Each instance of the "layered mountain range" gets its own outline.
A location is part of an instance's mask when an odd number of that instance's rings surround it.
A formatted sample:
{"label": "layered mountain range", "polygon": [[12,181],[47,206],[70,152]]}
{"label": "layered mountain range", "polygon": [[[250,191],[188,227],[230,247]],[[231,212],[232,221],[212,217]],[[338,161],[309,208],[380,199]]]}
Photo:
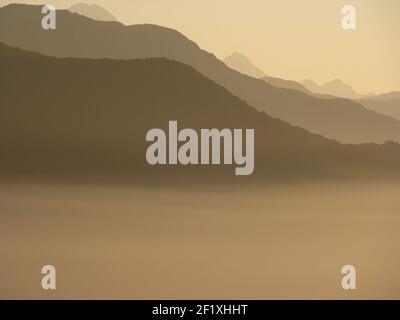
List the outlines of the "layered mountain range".
{"label": "layered mountain range", "polygon": [[63,58],[49,57],[0,44],[1,87],[0,148],[2,152],[0,163],[0,174],[26,173],[44,175],[64,174],[70,176],[93,174],[134,179],[154,177],[161,179],[173,176],[175,180],[181,177],[233,177],[231,166],[149,166],[144,159],[148,143],[145,139],[146,133],[151,128],[167,128],[169,120],[177,120],[181,128],[192,128],[198,130],[202,128],[254,128],[256,136],[255,145],[255,173],[246,179],[278,180],[287,179],[319,179],[351,177],[396,177],[400,172],[400,147],[397,143],[354,145],[344,145],[273,118],[249,105],[191,67],[181,63],[163,58],[153,58],[130,60]]}
{"label": "layered mountain range", "polygon": [[177,31],[154,25],[138,25],[128,26],[112,21],[96,21],[63,9],[57,12],[57,30],[42,30],[41,25],[41,6],[21,5],[8,5],[0,9],[0,41],[8,45],[57,57],[98,58],[123,59],[124,60],[155,57],[171,59],[191,66],[206,77],[222,86],[234,95],[260,111],[266,112],[269,116],[280,119],[290,124],[301,127],[309,131],[343,143],[383,143],[387,141],[400,141],[400,121],[392,117],[369,110],[358,102],[340,98],[325,99],[292,89],[274,87],[263,80],[250,77],[230,68],[212,54],[206,51]]}

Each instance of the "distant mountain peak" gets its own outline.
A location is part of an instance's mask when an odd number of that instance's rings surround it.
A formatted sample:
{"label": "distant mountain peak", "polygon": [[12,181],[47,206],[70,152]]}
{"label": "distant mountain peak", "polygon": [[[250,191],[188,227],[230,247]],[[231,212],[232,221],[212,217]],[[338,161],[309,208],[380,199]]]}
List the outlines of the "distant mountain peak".
{"label": "distant mountain peak", "polygon": [[317,86],[319,86],[316,82],[310,79],[306,79],[302,81],[302,83],[306,83],[313,84]]}
{"label": "distant mountain peak", "polygon": [[324,94],[351,99],[358,99],[363,96],[355,91],[350,85],[342,81],[341,79],[336,78],[322,85],[318,85],[315,81],[307,79],[302,81],[301,84],[305,86],[306,88],[314,93],[320,94]]}
{"label": "distant mountain peak", "polygon": [[230,67],[231,68],[244,74],[257,78],[265,77],[266,75],[263,71],[253,64],[244,54],[236,52],[234,52],[229,56],[224,59],[224,63]]}
{"label": "distant mountain peak", "polygon": [[238,52],[234,52],[229,56],[226,58],[233,57],[238,57],[243,58],[248,60],[248,58],[243,54]]}
{"label": "distant mountain peak", "polygon": [[115,16],[110,13],[109,11],[102,7],[96,4],[95,4],[78,3],[68,8],[69,11],[80,14],[95,20],[104,21],[115,21],[117,20]]}
{"label": "distant mountain peak", "polygon": [[314,81],[309,79],[306,79],[300,82],[305,88],[313,93],[318,94],[320,93],[320,88],[319,84]]}
{"label": "distant mountain peak", "polygon": [[346,85],[343,81],[337,78],[335,79],[334,79],[328,82],[328,83],[339,84]]}

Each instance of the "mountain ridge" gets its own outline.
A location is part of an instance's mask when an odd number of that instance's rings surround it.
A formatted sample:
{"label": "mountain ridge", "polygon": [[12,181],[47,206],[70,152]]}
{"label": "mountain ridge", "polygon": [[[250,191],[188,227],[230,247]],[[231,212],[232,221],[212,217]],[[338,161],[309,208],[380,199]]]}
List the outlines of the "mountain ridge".
{"label": "mountain ridge", "polygon": [[57,29],[50,32],[43,31],[37,21],[41,17],[40,6],[10,5],[0,9],[0,40],[9,45],[58,57],[97,58],[128,59],[155,57],[165,57],[191,66],[204,75],[227,89],[242,100],[273,117],[303,128],[307,130],[344,143],[356,143],[371,142],[382,143],[386,141],[400,141],[400,122],[393,118],[370,111],[358,103],[344,99],[320,99],[301,92],[274,87],[262,80],[249,77],[229,68],[212,54],[202,49],[194,42],[175,30],[152,25],[143,25],[125,26],[117,22],[107,22],[97,21],[65,11],[57,11]]}
{"label": "mountain ridge", "polygon": [[235,52],[230,55],[226,57],[223,61],[229,67],[241,73],[255,78],[259,78],[267,76],[261,69],[256,66],[244,55],[240,53],[236,52]]}
{"label": "mountain ridge", "polygon": [[76,13],[80,14],[92,19],[102,21],[117,21],[117,18],[113,15],[106,9],[96,4],[77,3],[77,4],[71,6],[66,10]]}
{"label": "mountain ridge", "polygon": [[358,93],[348,84],[339,79],[334,79],[325,83],[321,85],[317,84],[314,80],[306,79],[300,82],[304,86],[311,92],[315,94],[320,94],[333,96],[346,99],[357,100],[362,98],[371,96],[371,94],[363,95]]}
{"label": "mountain ridge", "polygon": [[[355,145],[343,145],[266,115],[235,96],[191,67],[176,61],[160,58],[124,60],[68,58],[56,58],[24,51],[0,44],[1,87],[4,91],[1,96],[0,145],[2,150],[7,150],[0,159],[0,174],[16,172],[40,174],[46,176],[62,172],[71,175],[102,172],[131,179],[151,177],[157,180],[173,176],[188,179],[201,176],[206,179],[214,179],[219,177],[234,178],[230,167],[220,166],[149,166],[143,158],[148,145],[145,141],[146,132],[152,128],[165,128],[171,119],[177,120],[181,127],[199,128],[254,128],[256,132],[255,157],[256,174],[248,178],[263,181],[288,179],[301,180],[347,177],[396,176],[400,171],[400,145],[395,143]],[[169,78],[171,73],[177,76],[173,79]]]}

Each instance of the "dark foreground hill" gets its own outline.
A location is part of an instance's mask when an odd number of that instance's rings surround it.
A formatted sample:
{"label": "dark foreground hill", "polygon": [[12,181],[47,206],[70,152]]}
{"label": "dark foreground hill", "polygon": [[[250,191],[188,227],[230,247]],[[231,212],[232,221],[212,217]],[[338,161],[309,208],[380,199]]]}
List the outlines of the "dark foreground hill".
{"label": "dark foreground hill", "polygon": [[57,30],[44,31],[41,27],[41,6],[17,5],[10,5],[0,9],[0,40],[8,45],[15,46],[53,56],[64,57],[131,59],[154,57],[166,57],[190,65],[207,77],[215,81],[246,102],[269,115],[338,141],[355,143],[370,142],[382,143],[388,140],[400,141],[400,122],[395,119],[366,109],[359,103],[344,99],[320,99],[301,92],[271,86],[264,81],[247,76],[229,68],[210,53],[200,49],[197,45],[175,30],[152,25],[142,25],[126,26],[117,22],[96,21],[65,10],[57,11]]}
{"label": "dark foreground hill", "polygon": [[[120,177],[133,180],[154,178],[158,180],[186,178],[213,179],[226,178],[265,181],[293,179],[297,180],[363,177],[395,178],[400,171],[400,146],[394,143],[379,145],[342,145],[270,117],[250,106],[190,67],[180,63],[159,58],[127,61],[99,60],[48,57],[8,47],[1,43],[0,48],[0,151],[0,171],[2,175],[26,175],[35,174],[43,176],[67,175],[79,177],[86,175]],[[253,175],[248,177],[234,177],[234,166],[175,166],[151,167],[145,160],[145,151],[149,144],[145,139],[147,131],[152,128],[162,128],[167,131],[168,120],[177,120],[179,128],[219,128],[254,128],[256,133],[255,144],[255,170]]]}

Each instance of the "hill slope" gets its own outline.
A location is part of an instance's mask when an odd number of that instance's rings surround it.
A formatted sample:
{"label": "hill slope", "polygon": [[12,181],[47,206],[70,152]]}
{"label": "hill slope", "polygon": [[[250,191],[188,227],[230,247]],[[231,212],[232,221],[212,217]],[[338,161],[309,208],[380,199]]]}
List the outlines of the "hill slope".
{"label": "hill slope", "polygon": [[378,95],[371,96],[363,98],[362,100],[378,100],[383,101],[396,100],[400,100],[400,92],[398,91],[392,91],[394,92],[390,92]]}
{"label": "hill slope", "polygon": [[378,95],[362,98],[358,102],[367,108],[381,114],[387,115],[400,120],[400,92],[394,91],[395,92],[390,92]]}
{"label": "hill slope", "polygon": [[371,98],[371,99],[360,100],[360,103],[367,108],[381,114],[387,115],[397,119],[400,120],[400,99],[386,100],[375,99]]}
{"label": "hill slope", "polygon": [[[70,176],[91,173],[117,175],[129,178],[154,176],[161,180],[173,172],[175,178],[192,176],[233,177],[233,166],[174,166],[152,167],[145,162],[145,153],[149,143],[145,141],[146,132],[153,128],[167,128],[169,120],[177,120],[180,129],[185,128],[254,128],[256,133],[255,145],[256,171],[249,179],[324,179],[329,177],[360,176],[396,177],[400,171],[400,146],[396,144],[352,146],[339,144],[290,125],[261,113],[190,67],[177,62],[157,58],[127,61],[73,59],[69,58],[58,59],[11,48],[0,44],[0,65],[2,72],[0,78],[1,98],[0,111],[0,170],[1,174],[33,173],[47,175],[64,173]],[[176,75],[172,80],[170,74]]]}
{"label": "hill slope", "polygon": [[280,88],[295,90],[311,95],[313,95],[313,93],[306,88],[304,86],[297,82],[292,80],[287,80],[279,78],[266,76],[261,79],[275,87]]}

